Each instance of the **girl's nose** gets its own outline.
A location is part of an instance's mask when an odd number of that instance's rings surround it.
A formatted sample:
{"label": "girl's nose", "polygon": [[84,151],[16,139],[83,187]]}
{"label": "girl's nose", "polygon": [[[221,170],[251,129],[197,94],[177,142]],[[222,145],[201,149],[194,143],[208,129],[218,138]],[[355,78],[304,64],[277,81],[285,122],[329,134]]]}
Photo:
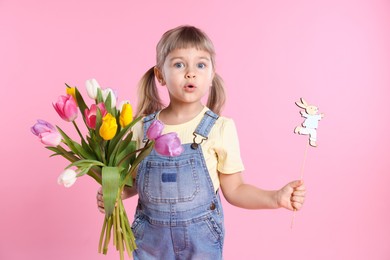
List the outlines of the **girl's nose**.
{"label": "girl's nose", "polygon": [[195,73],[191,71],[188,71],[185,76],[187,79],[195,78]]}

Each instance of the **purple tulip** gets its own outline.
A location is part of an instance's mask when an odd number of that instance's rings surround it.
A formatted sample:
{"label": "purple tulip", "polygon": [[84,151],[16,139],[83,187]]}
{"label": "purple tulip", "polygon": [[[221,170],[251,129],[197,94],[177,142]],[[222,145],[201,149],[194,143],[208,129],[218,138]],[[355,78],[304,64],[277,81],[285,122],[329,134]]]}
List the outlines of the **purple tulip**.
{"label": "purple tulip", "polygon": [[58,146],[61,142],[62,137],[61,137],[60,133],[56,130],[54,126],[53,126],[49,123],[43,120],[37,120],[37,123],[32,127],[31,128],[32,133],[40,138],[41,142],[46,145],[51,146]]}
{"label": "purple tulip", "polygon": [[52,131],[56,131],[55,127],[49,123],[47,121],[38,119],[36,124],[32,127],[31,128],[32,133],[37,136],[42,133]]}
{"label": "purple tulip", "polygon": [[184,150],[183,145],[182,147],[181,142],[176,133],[172,132],[160,136],[155,139],[155,145],[154,147],[156,151],[157,152],[162,155],[169,156],[179,156]]}
{"label": "purple tulip", "polygon": [[162,131],[164,127],[163,123],[161,121],[157,120],[155,120],[150,126],[147,131],[147,135],[148,139],[153,140],[154,140],[160,136],[161,136]]}
{"label": "purple tulip", "polygon": [[62,119],[69,122],[74,121],[77,117],[77,104],[72,96],[68,94],[68,95],[59,97],[56,103],[53,103],[53,106]]}

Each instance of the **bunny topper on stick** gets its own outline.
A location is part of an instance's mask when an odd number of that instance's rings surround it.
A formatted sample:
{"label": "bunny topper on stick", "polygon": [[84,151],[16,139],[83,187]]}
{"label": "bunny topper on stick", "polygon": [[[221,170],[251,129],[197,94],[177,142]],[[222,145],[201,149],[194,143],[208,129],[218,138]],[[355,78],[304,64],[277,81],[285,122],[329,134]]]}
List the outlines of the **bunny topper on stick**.
{"label": "bunny topper on stick", "polygon": [[[294,133],[302,135],[309,135],[309,140],[306,147],[302,164],[301,171],[301,175],[300,179],[303,180],[304,169],[306,161],[308,146],[317,147],[317,134],[318,122],[324,117],[323,113],[319,114],[318,107],[314,105],[310,105],[302,98],[297,102],[294,103],[305,111],[300,111],[301,116],[305,119],[301,125],[295,127]],[[295,216],[296,211],[295,209],[291,224],[291,228],[293,227]]]}
{"label": "bunny topper on stick", "polygon": [[294,133],[304,135],[309,135],[309,144],[313,147],[317,147],[317,134],[318,122],[324,117],[323,113],[319,114],[318,111],[318,107],[314,105],[310,105],[302,98],[301,97],[299,102],[295,102],[297,106],[304,109],[306,111],[300,111],[301,114],[305,119],[301,126],[299,126],[295,127],[294,132]]}

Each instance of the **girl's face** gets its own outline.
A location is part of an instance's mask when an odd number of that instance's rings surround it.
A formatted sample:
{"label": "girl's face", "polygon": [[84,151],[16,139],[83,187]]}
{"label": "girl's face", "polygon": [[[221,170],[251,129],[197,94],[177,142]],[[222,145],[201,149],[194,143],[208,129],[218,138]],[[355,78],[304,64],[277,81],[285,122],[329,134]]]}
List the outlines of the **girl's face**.
{"label": "girl's face", "polygon": [[201,98],[207,94],[211,86],[214,75],[214,68],[213,68],[210,55],[207,51],[199,50],[195,48],[187,48],[185,49],[177,49],[171,52],[166,58],[161,73],[157,71],[157,78],[168,88],[171,103],[174,102],[178,104],[192,103],[201,102]]}

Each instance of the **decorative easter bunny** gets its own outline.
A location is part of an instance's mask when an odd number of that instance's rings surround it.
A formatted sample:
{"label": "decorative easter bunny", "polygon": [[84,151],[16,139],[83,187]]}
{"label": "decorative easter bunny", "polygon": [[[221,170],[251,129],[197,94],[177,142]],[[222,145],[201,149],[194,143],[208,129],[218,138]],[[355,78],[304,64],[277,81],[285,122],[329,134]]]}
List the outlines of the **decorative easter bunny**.
{"label": "decorative easter bunny", "polygon": [[302,117],[306,118],[302,124],[303,125],[295,127],[294,132],[294,133],[304,135],[309,135],[309,143],[312,147],[316,147],[317,145],[317,134],[318,122],[324,117],[324,113],[318,114],[318,107],[314,105],[310,105],[302,98],[301,97],[299,102],[295,102],[298,107],[305,109],[305,111],[300,111]]}

